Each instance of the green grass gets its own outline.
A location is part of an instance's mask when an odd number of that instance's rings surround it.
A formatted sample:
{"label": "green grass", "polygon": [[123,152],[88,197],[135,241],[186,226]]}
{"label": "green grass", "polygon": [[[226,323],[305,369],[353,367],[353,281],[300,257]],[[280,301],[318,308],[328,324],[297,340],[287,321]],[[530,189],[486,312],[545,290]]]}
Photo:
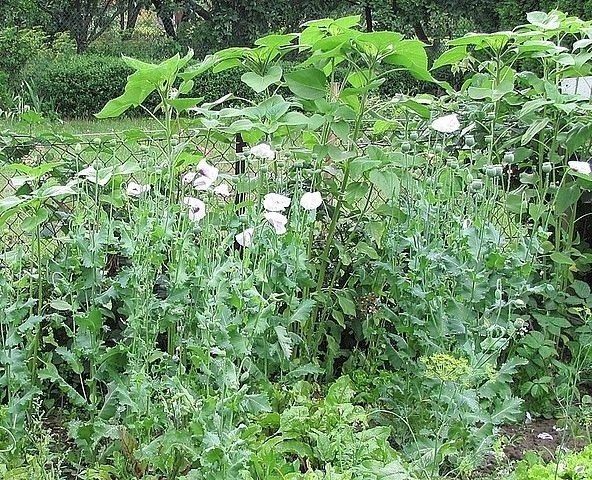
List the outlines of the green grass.
{"label": "green grass", "polygon": [[31,124],[21,121],[9,119],[0,119],[0,132],[7,131],[17,134],[25,134],[37,135],[43,133],[51,132],[59,134],[91,134],[114,133],[132,129],[153,130],[160,129],[158,124],[154,119],[143,117],[135,118],[122,118],[102,120],[91,119],[85,120],[78,119],[65,121],[59,120],[48,121],[36,124]]}

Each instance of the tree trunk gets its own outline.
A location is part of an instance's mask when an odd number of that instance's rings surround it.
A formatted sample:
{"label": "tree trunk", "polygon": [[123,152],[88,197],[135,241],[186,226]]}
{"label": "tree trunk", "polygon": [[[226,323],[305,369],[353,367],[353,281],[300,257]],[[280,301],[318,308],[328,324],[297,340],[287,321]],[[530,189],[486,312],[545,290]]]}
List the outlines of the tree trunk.
{"label": "tree trunk", "polygon": [[373,22],[372,9],[369,3],[366,3],[364,7],[366,30],[368,32],[372,32],[373,30]]}
{"label": "tree trunk", "polygon": [[167,11],[164,4],[162,0],[154,0],[153,3],[155,7],[157,15],[160,20],[167,35],[172,38],[176,38],[176,32],[174,24],[171,17],[171,12]]}
{"label": "tree trunk", "polygon": [[418,39],[427,44],[431,43],[421,23],[417,22],[413,24],[413,26],[415,33],[418,38]]}
{"label": "tree trunk", "polygon": [[175,27],[171,18],[171,17],[165,15],[164,17],[159,17],[161,20],[163,24],[164,29],[167,35],[172,38],[176,38],[176,32]]}
{"label": "tree trunk", "polygon": [[125,28],[126,31],[133,31],[136,25],[139,14],[141,10],[141,4],[135,0],[128,0],[127,12]]}

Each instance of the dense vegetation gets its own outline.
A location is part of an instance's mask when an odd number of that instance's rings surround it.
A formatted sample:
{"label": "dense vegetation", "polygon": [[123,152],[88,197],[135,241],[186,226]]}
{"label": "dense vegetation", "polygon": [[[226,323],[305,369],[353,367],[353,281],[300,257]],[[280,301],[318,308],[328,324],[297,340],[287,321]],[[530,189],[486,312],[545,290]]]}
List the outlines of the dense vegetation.
{"label": "dense vegetation", "polygon": [[[196,60],[192,51],[159,62],[74,55],[77,46],[66,39],[50,46],[27,30],[29,51],[47,47],[47,57],[24,66],[20,74],[41,88],[58,88],[69,71],[100,100],[99,120],[131,114],[130,131],[95,137],[47,132],[35,138],[4,132],[0,138],[0,338],[0,475],[6,479],[326,479],[393,480],[477,477],[494,458],[493,478],[506,477],[502,428],[541,417],[558,418],[557,429],[540,435],[540,443],[559,438],[550,462],[530,454],[510,473],[516,480],[592,478],[590,448],[566,454],[567,445],[589,444],[592,319],[589,219],[591,119],[590,99],[561,85],[565,79],[589,76],[592,63],[592,23],[557,11],[534,11],[513,31],[461,35],[447,42],[438,56],[423,41],[386,30],[364,31],[366,15],[308,21],[295,33],[265,35],[249,47],[230,47]],[[220,73],[240,84],[245,94],[205,98],[198,84],[214,83]],[[418,93],[380,94],[393,75],[412,82]],[[93,96],[81,90],[63,109],[89,114]],[[33,124],[44,120],[36,109],[20,112],[20,120]],[[139,128],[132,115],[138,111],[152,118],[152,128]],[[68,91],[59,90],[53,107],[68,100]],[[102,91],[111,75],[121,84]],[[510,3],[501,1],[494,10],[498,16]]]}
{"label": "dense vegetation", "polygon": [[[429,45],[427,52],[432,61],[442,52],[446,40],[473,31],[489,32],[508,29],[522,22],[528,11],[559,8],[573,15],[588,19],[592,14],[592,2],[565,0],[560,2],[504,0],[499,2],[476,0],[419,2],[411,0],[393,2],[382,0],[361,1],[343,0],[321,1],[268,0],[255,2],[240,2],[225,0],[206,2],[182,0],[51,0],[5,0],[0,7],[0,106],[6,117],[28,105],[63,118],[86,116],[100,108],[100,102],[89,103],[90,98],[101,99],[103,95],[95,95],[94,88],[106,93],[122,86],[120,70],[127,67],[119,60],[122,54],[147,61],[160,61],[191,48],[197,58],[230,46],[248,46],[261,36],[271,33],[282,33],[296,30],[304,22],[315,18],[362,14],[363,30],[392,30],[416,37]],[[200,79],[198,95],[217,99],[219,91],[232,92],[241,97],[249,94],[240,87],[240,72],[216,79]],[[388,94],[426,91],[408,75],[395,74],[383,86],[382,94]],[[103,59],[104,67],[96,67],[97,78],[91,78],[96,69],[84,67],[99,61]],[[47,68],[58,74],[38,76]],[[63,86],[64,82],[78,87],[70,91]]]}

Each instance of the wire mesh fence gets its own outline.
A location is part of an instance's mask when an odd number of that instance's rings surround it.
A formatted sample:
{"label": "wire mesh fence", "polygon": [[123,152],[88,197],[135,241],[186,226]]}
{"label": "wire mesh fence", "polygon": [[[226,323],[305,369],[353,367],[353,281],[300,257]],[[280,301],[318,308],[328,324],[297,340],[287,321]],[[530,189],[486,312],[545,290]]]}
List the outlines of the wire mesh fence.
{"label": "wire mesh fence", "polygon": [[[40,205],[33,205],[29,208],[19,208],[22,198],[34,198],[33,192],[48,186],[66,185],[91,166],[97,172],[133,168],[134,172],[127,177],[126,183],[146,181],[147,173],[163,163],[166,144],[157,136],[128,136],[113,134],[99,137],[41,138],[22,135],[4,136],[0,143],[0,267],[5,266],[8,255],[27,255],[40,248],[47,254],[52,253],[57,255],[62,237],[66,235],[77,196],[46,196],[43,200],[43,211],[48,213],[40,222],[33,212]],[[196,158],[205,157],[222,172],[235,175],[247,175],[253,172],[253,167],[244,163],[239,154],[246,146],[240,137],[228,142],[212,141],[203,135],[182,138],[176,138],[174,142],[184,142],[184,151]],[[237,196],[231,200],[239,203],[242,199]],[[95,208],[101,208],[99,197]]]}
{"label": "wire mesh fence", "polygon": [[[111,134],[98,136],[61,136],[35,137],[24,135],[0,136],[0,268],[9,264],[11,257],[21,255],[26,259],[40,249],[46,254],[57,256],[66,243],[77,196],[50,196],[44,199],[44,218],[31,213],[35,208],[18,208],[20,199],[33,196],[34,191],[46,185],[66,185],[83,170],[92,167],[97,171],[122,168],[136,167],[125,181],[142,183],[148,180],[146,172],[163,167],[166,157],[167,140],[156,132],[149,133],[137,131],[123,134]],[[247,184],[259,173],[255,164],[245,160],[247,156],[241,155],[248,147],[241,137],[216,139],[201,133],[173,138],[173,144],[182,145],[181,158],[188,156],[188,169],[202,157],[218,168],[222,174],[231,176]],[[391,182],[397,180],[396,176],[384,177],[377,176],[370,181],[372,187],[368,198],[360,198],[361,205],[367,202],[377,202],[388,208],[401,207],[415,201],[402,183],[398,188]],[[518,234],[514,219],[503,207],[490,210],[491,220],[508,240]],[[324,177],[338,184],[339,179],[328,157],[321,160]],[[235,203],[239,215],[246,198],[244,191],[239,190],[226,200]],[[371,138],[363,138],[362,151],[370,145],[391,151],[393,145],[378,144]],[[287,178],[290,173],[286,170],[275,174]],[[102,208],[98,197],[94,209]],[[417,169],[420,181],[425,172]],[[392,194],[398,198],[389,198],[390,190]],[[298,142],[287,139],[287,144]],[[179,189],[177,200],[181,201]]]}

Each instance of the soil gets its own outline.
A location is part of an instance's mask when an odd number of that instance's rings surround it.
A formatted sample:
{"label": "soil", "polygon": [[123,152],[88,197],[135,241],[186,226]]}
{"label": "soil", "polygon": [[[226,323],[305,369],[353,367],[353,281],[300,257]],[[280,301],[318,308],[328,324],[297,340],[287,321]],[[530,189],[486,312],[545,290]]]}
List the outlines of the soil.
{"label": "soil", "polygon": [[527,452],[534,452],[543,458],[545,462],[552,461],[555,457],[557,449],[561,447],[569,451],[579,451],[589,443],[582,435],[577,435],[561,427],[563,423],[555,419],[535,418],[528,422],[516,425],[509,425],[501,427],[500,435],[502,442],[504,457],[496,459],[493,454],[488,457],[479,472],[483,476],[491,475],[504,465],[512,464],[522,459]]}

